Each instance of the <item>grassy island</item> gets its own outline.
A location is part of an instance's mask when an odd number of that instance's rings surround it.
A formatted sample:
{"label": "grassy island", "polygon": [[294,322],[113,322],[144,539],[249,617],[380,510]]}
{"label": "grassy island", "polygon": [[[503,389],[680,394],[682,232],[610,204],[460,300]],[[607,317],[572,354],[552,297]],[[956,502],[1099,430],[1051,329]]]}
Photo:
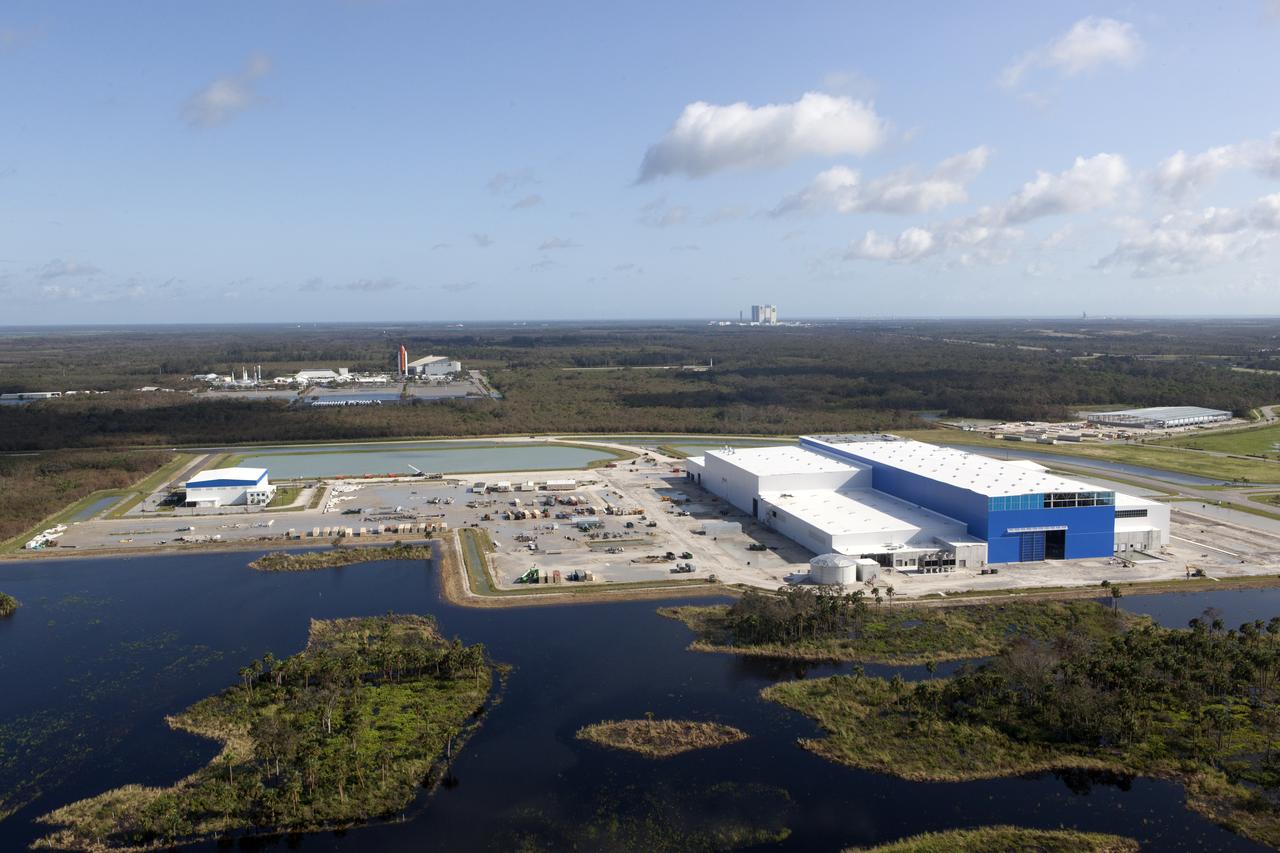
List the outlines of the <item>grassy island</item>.
{"label": "grassy island", "polygon": [[692,721],[643,719],[636,720],[608,721],[584,727],[577,732],[578,738],[609,747],[632,751],[654,758],[664,758],[694,750],[721,746],[745,740],[749,735],[736,728],[718,723]]}
{"label": "grassy island", "polygon": [[1049,830],[1004,826],[993,826],[922,834],[870,848],[852,848],[845,853],[1024,853],[1029,850],[1038,853],[1132,853],[1139,850],[1139,844],[1132,839],[1115,835],[1064,830]]}
{"label": "grassy island", "polygon": [[1020,636],[1044,641],[1070,633],[1087,637],[1110,637],[1138,619],[1089,601],[1006,602],[945,607],[869,604],[862,590],[844,594],[827,587],[794,586],[771,595],[749,591],[732,605],[682,606],[659,609],[660,614],[683,622],[697,634],[690,650],[764,656],[803,660],[844,660],[901,665],[984,657],[997,653],[1011,637]]}
{"label": "grassy island", "polygon": [[0,618],[7,617],[13,615],[19,607],[19,603],[17,599],[10,595],[5,593],[0,593]]}
{"label": "grassy island", "polygon": [[977,667],[966,665],[952,678],[911,683],[852,675],[777,684],[765,689],[761,695],[816,719],[828,736],[800,742],[805,748],[836,762],[916,780],[960,781],[1074,768],[1157,776],[1183,782],[1190,806],[1221,824],[1264,844],[1280,845],[1280,631],[1280,618],[1228,631],[1212,614],[1193,620],[1190,629],[1166,629],[1147,624],[1109,638],[1092,638],[1071,632],[1050,643],[1021,638],[1011,642],[990,661]]}
{"label": "grassy island", "polygon": [[462,738],[477,725],[494,679],[483,646],[444,640],[429,617],[390,615],[383,617],[312,621],[307,649],[280,661],[269,654],[240,669],[241,682],[167,720],[172,727],[221,741],[223,750],[206,766],[169,787],[151,788],[129,785],[61,808],[39,819],[57,828],[36,847],[79,850],[146,850],[240,831],[306,831],[345,826],[398,813],[410,803],[425,782],[437,779]]}
{"label": "grassy island", "polygon": [[342,547],[324,551],[300,553],[278,552],[269,553],[249,564],[251,568],[261,571],[282,572],[308,571],[385,560],[432,560],[433,553],[430,545],[409,545],[397,543],[390,546],[356,547]]}

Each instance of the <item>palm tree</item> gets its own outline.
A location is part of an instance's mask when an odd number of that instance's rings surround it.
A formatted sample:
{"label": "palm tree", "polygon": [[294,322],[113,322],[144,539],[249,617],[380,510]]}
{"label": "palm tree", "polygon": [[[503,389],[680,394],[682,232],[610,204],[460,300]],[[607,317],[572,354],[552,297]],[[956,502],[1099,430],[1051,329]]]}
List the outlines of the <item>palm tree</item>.
{"label": "palm tree", "polygon": [[892,602],[896,593],[895,592],[895,588],[891,585],[886,586],[886,593],[888,597],[890,606],[889,610],[892,610]]}
{"label": "palm tree", "polygon": [[1121,588],[1117,585],[1112,585],[1110,588],[1110,593],[1112,601],[1113,613],[1117,610],[1118,601],[1123,595]]}

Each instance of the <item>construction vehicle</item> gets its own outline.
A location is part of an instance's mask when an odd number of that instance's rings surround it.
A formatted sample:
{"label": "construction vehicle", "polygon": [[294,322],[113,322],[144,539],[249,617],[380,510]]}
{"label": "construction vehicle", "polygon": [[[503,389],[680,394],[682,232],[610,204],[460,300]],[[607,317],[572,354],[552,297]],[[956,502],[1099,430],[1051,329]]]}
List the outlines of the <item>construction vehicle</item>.
{"label": "construction vehicle", "polygon": [[537,566],[533,566],[522,575],[515,580],[515,583],[536,584],[540,582],[540,574]]}

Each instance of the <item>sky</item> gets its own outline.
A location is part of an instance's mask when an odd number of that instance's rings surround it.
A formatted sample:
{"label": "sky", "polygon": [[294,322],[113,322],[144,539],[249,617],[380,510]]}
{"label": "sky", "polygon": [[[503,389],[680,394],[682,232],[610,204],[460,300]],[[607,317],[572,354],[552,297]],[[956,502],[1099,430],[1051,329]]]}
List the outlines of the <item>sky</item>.
{"label": "sky", "polygon": [[1280,315],[1280,1],[1119,3],[423,3],[392,0],[104,3],[8,0],[0,6],[0,325],[103,323],[278,322],[453,322],[736,317],[754,303],[777,304],[780,319],[969,316]]}

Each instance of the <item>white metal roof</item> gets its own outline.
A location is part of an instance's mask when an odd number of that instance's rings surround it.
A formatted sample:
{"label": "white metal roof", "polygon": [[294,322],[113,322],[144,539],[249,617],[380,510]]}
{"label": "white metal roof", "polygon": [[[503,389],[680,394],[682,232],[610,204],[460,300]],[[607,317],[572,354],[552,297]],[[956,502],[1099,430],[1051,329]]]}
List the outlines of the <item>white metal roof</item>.
{"label": "white metal roof", "polygon": [[969,535],[964,523],[872,489],[817,489],[761,493],[763,499],[831,535],[843,535],[877,533],[906,533],[908,541],[921,534],[941,538],[949,542],[967,541],[976,543],[981,541]]}
{"label": "white metal roof", "polygon": [[843,443],[822,443],[836,450],[844,450],[875,463],[889,466],[990,497],[1022,495],[1039,493],[1109,491],[1087,483],[1024,467],[974,453],[904,439],[863,441]]}
{"label": "white metal roof", "polygon": [[429,355],[410,362],[408,366],[423,366],[435,363],[452,360],[445,356]]}
{"label": "white metal roof", "polygon": [[238,483],[255,484],[261,480],[267,473],[267,468],[245,467],[229,467],[231,468],[207,469],[196,474],[187,480],[188,487],[198,487],[211,482],[219,482],[226,481]]}
{"label": "white metal roof", "polygon": [[853,472],[864,470],[867,466],[834,458],[797,446],[776,446],[772,447],[728,448],[704,451],[704,457],[721,459],[756,476],[770,476],[807,473]]}
{"label": "white metal roof", "polygon": [[1217,417],[1230,416],[1232,412],[1193,406],[1173,406],[1171,407],[1153,407],[1092,413],[1094,417],[1119,416],[1163,421],[1202,417]]}

